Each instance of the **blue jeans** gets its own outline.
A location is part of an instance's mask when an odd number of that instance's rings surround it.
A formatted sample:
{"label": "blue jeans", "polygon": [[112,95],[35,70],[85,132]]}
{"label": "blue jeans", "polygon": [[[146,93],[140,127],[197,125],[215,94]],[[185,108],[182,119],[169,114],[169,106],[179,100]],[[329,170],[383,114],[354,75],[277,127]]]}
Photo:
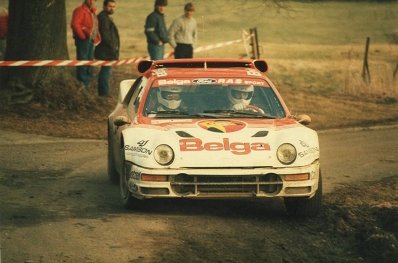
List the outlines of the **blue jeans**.
{"label": "blue jeans", "polygon": [[112,67],[110,66],[102,66],[99,73],[98,80],[98,95],[101,96],[108,96],[109,94],[110,88],[109,83],[112,70]]}
{"label": "blue jeans", "polygon": [[160,60],[164,58],[164,45],[157,45],[150,43],[148,43],[147,49],[151,60]]}
{"label": "blue jeans", "polygon": [[[77,60],[93,60],[94,58],[94,41],[89,39],[83,40],[76,38],[75,37],[76,53]],[[76,67],[76,76],[79,81],[83,83],[86,88],[89,86],[92,76],[92,68],[89,66],[80,66]]]}

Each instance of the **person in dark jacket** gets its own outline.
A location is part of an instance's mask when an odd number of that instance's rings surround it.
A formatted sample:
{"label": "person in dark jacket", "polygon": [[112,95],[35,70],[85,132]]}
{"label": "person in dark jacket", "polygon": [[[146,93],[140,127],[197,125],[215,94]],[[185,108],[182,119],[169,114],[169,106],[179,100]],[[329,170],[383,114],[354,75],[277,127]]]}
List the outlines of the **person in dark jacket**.
{"label": "person in dark jacket", "polygon": [[[101,37],[101,43],[97,46],[96,46],[94,55],[97,60],[118,60],[119,56],[120,42],[118,30],[111,16],[114,12],[116,7],[116,0],[104,0],[103,5],[103,11],[100,12],[98,16],[98,24],[99,30]],[[110,87],[109,83],[111,75],[112,70],[112,66],[102,66],[99,73],[98,82],[98,96],[109,96]]]}
{"label": "person in dark jacket", "polygon": [[149,55],[152,60],[156,60],[163,59],[164,55],[164,45],[169,42],[168,35],[164,16],[165,10],[166,5],[167,7],[167,0],[155,0],[155,6],[154,11],[147,16],[145,24],[145,34],[147,39],[148,47],[147,45]]}
{"label": "person in dark jacket", "polygon": [[[96,15],[95,0],[84,0],[82,4],[74,9],[71,22],[71,26],[76,47],[76,56],[78,60],[93,60],[94,56],[94,49],[95,45],[98,45],[101,40],[100,35],[98,31],[98,23]],[[77,66],[76,69],[76,75],[78,80],[83,83],[86,90],[90,83],[92,76],[92,70],[90,66]]]}

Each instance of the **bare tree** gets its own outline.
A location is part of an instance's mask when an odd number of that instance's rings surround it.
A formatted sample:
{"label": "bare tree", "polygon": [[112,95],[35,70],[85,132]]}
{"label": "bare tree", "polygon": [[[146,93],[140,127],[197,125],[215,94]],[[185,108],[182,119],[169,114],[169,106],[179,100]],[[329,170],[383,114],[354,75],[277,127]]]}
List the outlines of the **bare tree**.
{"label": "bare tree", "polygon": [[[9,0],[9,26],[7,38],[7,47],[5,60],[35,60],[68,59],[68,52],[66,38],[66,15],[65,0]],[[36,89],[40,89],[51,84],[52,80],[58,77],[66,71],[62,68],[40,67],[25,67],[11,68],[2,69],[2,82],[1,89],[5,88],[21,95],[26,102],[32,99]]]}

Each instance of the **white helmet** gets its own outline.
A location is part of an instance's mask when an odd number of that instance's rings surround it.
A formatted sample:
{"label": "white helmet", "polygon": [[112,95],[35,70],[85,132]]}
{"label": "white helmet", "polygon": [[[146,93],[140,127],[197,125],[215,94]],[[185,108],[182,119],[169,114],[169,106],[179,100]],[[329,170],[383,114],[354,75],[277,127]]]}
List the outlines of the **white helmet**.
{"label": "white helmet", "polygon": [[[228,98],[232,105],[239,104],[249,105],[252,98],[253,97],[254,87],[253,85],[248,85],[250,86],[233,86],[228,89]],[[245,98],[242,98],[237,96],[238,93],[246,93],[249,95]]]}
{"label": "white helmet", "polygon": [[[174,87],[163,87],[159,88],[159,92],[157,94],[158,102],[162,105],[169,109],[175,110],[176,109],[180,106],[181,102],[180,93],[182,92],[182,88],[177,86],[172,86]],[[167,96],[171,94],[177,94],[180,96],[176,96],[179,98],[168,98]]]}

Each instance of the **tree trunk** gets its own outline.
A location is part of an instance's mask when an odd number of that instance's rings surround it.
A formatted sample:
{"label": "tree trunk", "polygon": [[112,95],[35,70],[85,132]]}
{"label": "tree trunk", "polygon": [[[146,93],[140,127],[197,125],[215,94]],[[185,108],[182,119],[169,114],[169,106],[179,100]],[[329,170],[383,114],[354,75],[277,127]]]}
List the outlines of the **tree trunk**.
{"label": "tree trunk", "polygon": [[[7,38],[7,46],[5,60],[40,60],[63,59],[68,59],[68,52],[66,38],[66,15],[65,0],[9,0],[9,26]],[[65,68],[45,67],[10,67],[3,70],[2,82],[7,85],[1,85],[10,89],[15,92],[20,92],[29,94],[27,100],[32,99],[37,90],[48,87],[54,79],[58,78],[66,72]]]}

